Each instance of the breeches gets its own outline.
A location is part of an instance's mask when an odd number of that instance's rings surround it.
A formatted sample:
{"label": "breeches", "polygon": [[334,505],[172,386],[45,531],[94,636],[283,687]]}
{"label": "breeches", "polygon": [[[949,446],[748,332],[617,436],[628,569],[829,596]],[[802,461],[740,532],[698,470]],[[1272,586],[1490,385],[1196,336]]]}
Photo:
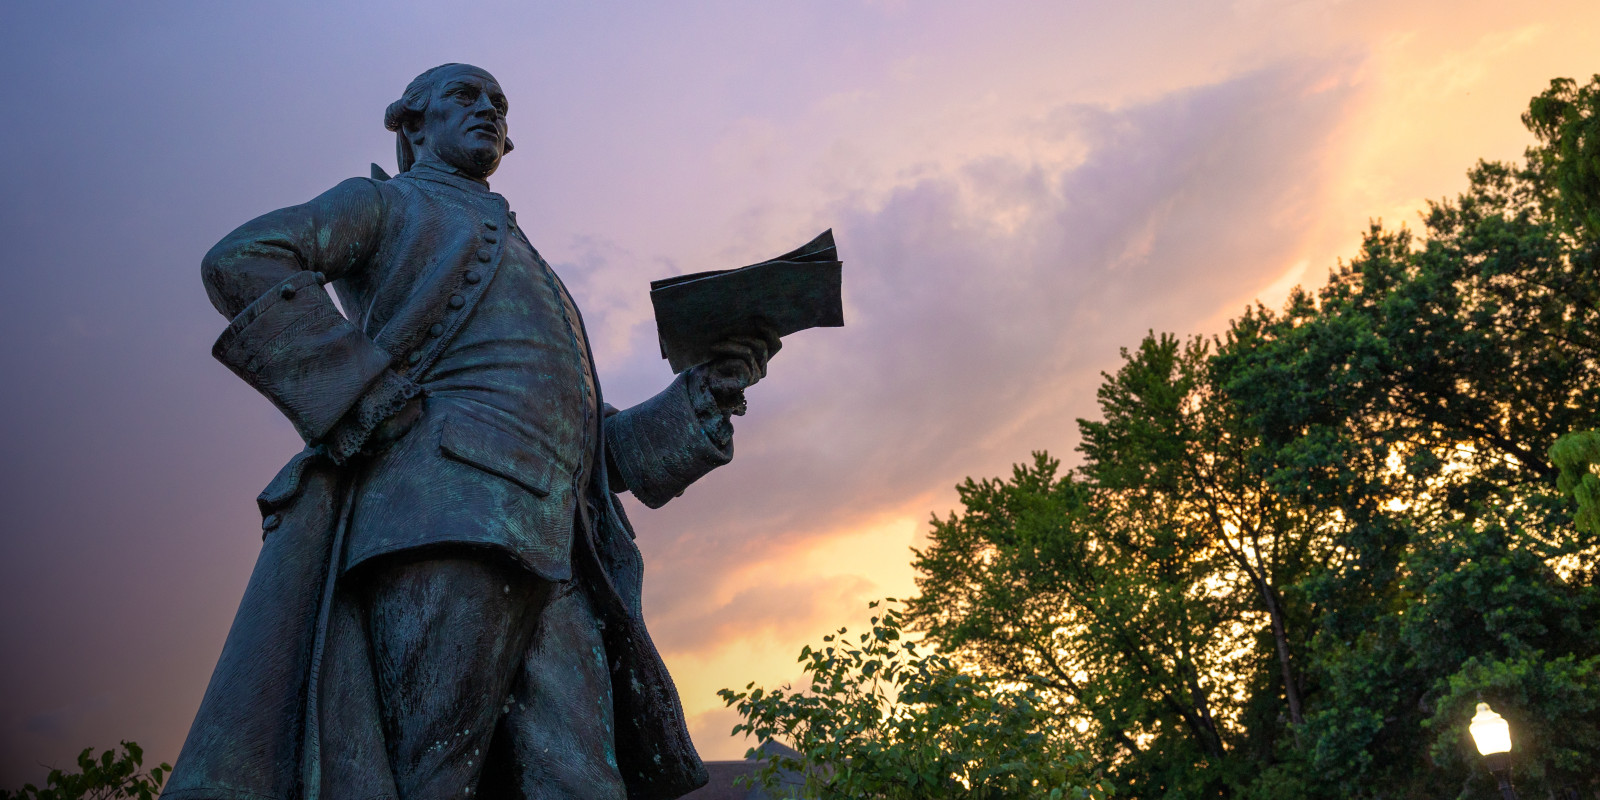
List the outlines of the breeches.
{"label": "breeches", "polygon": [[[506,556],[489,550],[441,549],[400,553],[368,562],[342,578],[330,627],[320,715],[330,736],[323,740],[323,797],[327,800],[362,800],[390,795],[406,800],[476,797],[535,800],[624,798],[625,789],[616,765],[611,684],[599,625],[586,592],[573,582],[553,583],[538,578]],[[388,763],[393,784],[369,773],[378,763]]]}

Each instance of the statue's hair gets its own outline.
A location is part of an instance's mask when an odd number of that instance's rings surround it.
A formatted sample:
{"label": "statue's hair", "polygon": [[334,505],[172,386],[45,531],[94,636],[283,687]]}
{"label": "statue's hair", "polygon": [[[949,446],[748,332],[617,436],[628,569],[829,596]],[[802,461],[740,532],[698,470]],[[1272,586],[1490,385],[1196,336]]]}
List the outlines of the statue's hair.
{"label": "statue's hair", "polygon": [[[396,132],[397,165],[399,172],[408,171],[415,162],[415,156],[405,130],[407,126],[421,123],[434,90],[439,74],[447,69],[464,66],[479,69],[470,65],[451,62],[434,67],[420,74],[408,84],[400,99],[389,104],[384,113],[384,125],[387,130]],[[508,154],[513,148],[512,142],[507,137],[504,150]]]}

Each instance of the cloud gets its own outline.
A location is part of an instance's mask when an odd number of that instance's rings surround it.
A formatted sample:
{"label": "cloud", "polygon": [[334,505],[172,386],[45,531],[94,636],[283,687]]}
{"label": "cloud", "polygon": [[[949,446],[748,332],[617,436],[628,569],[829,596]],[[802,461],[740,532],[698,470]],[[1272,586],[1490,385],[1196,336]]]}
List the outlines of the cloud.
{"label": "cloud", "polygon": [[[647,605],[664,651],[694,650],[710,642],[738,648],[740,639],[782,630],[822,630],[858,603],[860,584],[818,578],[797,592],[795,572],[757,589],[728,590],[747,565],[803,551],[837,532],[887,514],[924,516],[962,477],[999,474],[1040,447],[1068,456],[1078,416],[1091,416],[1099,371],[1115,368],[1118,346],[1133,346],[1147,329],[1201,332],[1197,326],[1277,280],[1294,258],[1300,230],[1315,212],[1342,116],[1356,95],[1345,78],[1358,64],[1345,60],[1292,62],[1126,107],[1064,106],[1047,115],[1033,136],[1085,143],[1085,158],[1069,167],[1045,166],[1022,157],[997,153],[906,182],[873,206],[838,204],[818,216],[835,228],[845,266],[846,328],[797,334],[773,362],[769,382],[751,389],[751,416],[736,423],[736,459],[661,511],[635,514],[650,567]],[[904,549],[899,564],[857,564],[861,575],[906,569]]]}
{"label": "cloud", "polygon": [[753,637],[776,638],[787,641],[808,639],[816,632],[812,626],[820,612],[833,612],[842,604],[850,604],[873,587],[872,582],[862,576],[836,575],[788,580],[776,574],[768,580],[743,588],[721,602],[706,603],[689,613],[668,618],[667,623],[652,626],[652,636],[672,643],[677,650],[702,650]]}

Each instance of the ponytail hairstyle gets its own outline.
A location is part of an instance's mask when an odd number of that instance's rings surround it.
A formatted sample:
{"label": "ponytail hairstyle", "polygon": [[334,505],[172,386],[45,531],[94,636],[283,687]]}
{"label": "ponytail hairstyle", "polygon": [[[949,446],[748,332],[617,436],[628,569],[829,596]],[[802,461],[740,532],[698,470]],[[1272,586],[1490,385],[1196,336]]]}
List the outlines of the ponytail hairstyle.
{"label": "ponytail hairstyle", "polygon": [[[396,133],[396,152],[398,171],[402,173],[407,171],[415,164],[415,156],[412,145],[406,135],[406,127],[421,125],[439,74],[450,68],[466,66],[473,69],[479,68],[452,62],[440,65],[421,73],[408,84],[400,99],[389,104],[384,115],[384,128]],[[508,137],[505,142],[504,153],[510,153],[514,146]]]}

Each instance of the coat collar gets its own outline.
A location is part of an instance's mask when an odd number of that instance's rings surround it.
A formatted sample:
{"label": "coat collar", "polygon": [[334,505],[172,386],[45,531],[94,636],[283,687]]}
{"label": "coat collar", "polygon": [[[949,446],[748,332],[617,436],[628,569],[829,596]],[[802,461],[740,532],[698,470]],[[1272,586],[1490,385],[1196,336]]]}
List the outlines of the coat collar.
{"label": "coat collar", "polygon": [[472,194],[498,195],[490,190],[487,181],[466,176],[451,166],[435,161],[417,162],[402,175],[416,179],[450,186]]}

